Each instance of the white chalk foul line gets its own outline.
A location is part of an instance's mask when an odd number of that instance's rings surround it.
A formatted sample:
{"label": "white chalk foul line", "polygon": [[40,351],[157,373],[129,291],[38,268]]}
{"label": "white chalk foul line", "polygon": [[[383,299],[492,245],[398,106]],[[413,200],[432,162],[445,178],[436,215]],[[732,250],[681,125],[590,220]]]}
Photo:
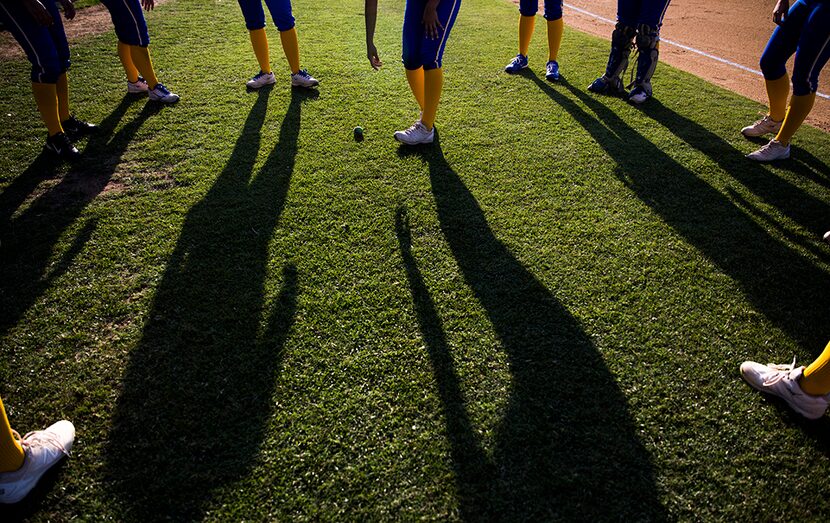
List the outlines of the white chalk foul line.
{"label": "white chalk foul line", "polygon": [[[759,70],[744,66],[740,64],[682,44],[661,37],[660,40],[665,43],[710,59],[742,70],[759,76],[763,77],[763,73]],[[565,6],[570,9],[612,25],[616,25],[616,21],[604,17],[580,8],[566,3]],[[820,92],[816,92],[817,96],[830,100],[830,95]]]}

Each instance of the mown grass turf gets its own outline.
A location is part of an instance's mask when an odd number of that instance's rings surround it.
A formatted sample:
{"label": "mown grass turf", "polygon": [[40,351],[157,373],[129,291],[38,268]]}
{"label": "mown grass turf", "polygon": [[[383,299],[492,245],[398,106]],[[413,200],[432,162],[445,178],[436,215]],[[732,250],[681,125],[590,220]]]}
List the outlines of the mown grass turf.
{"label": "mown grass turf", "polygon": [[[112,31],[73,45],[72,104],[78,116],[102,123],[102,134],[81,143],[86,158],[74,168],[38,156],[44,135],[29,93],[26,63],[0,61],[0,139],[0,391],[14,426],[24,432],[65,416],[79,429],[73,456],[19,506],[0,510],[2,520],[190,520],[495,519],[499,520],[826,519],[830,514],[830,424],[807,423],[743,385],[736,370],[743,359],[809,362],[828,340],[830,249],[817,239],[830,225],[830,137],[809,127],[798,132],[791,162],[759,167],[742,157],[756,146],[736,133],[763,108],[684,73],[660,65],[655,82],[656,97],[643,108],[586,93],[584,88],[604,67],[608,42],[567,30],[560,60],[565,80],[555,85],[543,81],[545,34],[535,35],[529,72],[511,78],[500,70],[515,53],[516,8],[503,1],[465,0],[446,53],[446,87],[438,120],[439,140],[433,147],[402,148],[389,137],[418,116],[398,60],[403,0],[381,2],[377,42],[387,66],[374,73],[364,59],[361,2],[294,1],[304,65],[323,82],[318,95],[289,89],[276,32],[269,28],[279,81],[272,89],[246,94],[243,81],[257,69],[236,1],[174,0],[148,15],[159,77],[183,98],[174,108],[126,97]],[[351,140],[356,124],[367,129],[364,143]]]}

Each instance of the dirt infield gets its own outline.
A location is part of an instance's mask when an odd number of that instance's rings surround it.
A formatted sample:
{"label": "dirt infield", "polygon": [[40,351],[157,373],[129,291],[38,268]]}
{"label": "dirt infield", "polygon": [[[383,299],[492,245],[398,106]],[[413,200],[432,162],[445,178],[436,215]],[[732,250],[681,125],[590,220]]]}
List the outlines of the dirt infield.
{"label": "dirt infield", "polygon": [[[707,0],[673,0],[666,15],[661,35],[665,42],[661,46],[661,60],[752,99],[766,103],[766,95],[762,77],[739,68],[673,45],[680,44],[751,69],[759,70],[759,58],[773,29],[772,12],[776,0],[721,0],[714,2]],[[565,17],[566,25],[608,39],[612,29],[612,24],[580,11],[585,11],[612,21],[616,16],[616,0],[566,0]],[[830,99],[817,97],[816,105],[808,119],[808,123],[830,132]],[[830,67],[826,67],[820,78],[819,92],[830,94]]]}

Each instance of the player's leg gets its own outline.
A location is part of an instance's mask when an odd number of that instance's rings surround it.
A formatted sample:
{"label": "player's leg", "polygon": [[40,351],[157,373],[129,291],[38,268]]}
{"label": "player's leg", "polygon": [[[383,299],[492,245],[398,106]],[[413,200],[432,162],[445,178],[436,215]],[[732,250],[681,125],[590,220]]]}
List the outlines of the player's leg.
{"label": "player's leg", "polygon": [[425,3],[421,0],[407,0],[405,8],[402,32],[402,62],[406,72],[406,77],[412,93],[420,108],[420,115],[413,127],[420,122],[423,115],[425,100],[425,78],[423,66],[420,60],[420,47],[422,43],[424,30],[421,20]]}
{"label": "player's leg", "polygon": [[310,88],[318,85],[319,81],[312,77],[307,71],[300,68],[300,54],[297,33],[290,0],[265,0],[274,22],[279,31],[282,47],[289,65],[291,73],[291,86]]}
{"label": "player's leg", "polygon": [[[68,49],[59,54],[52,32],[46,27],[39,25],[20,3],[14,2],[0,2],[0,19],[21,46],[32,65],[31,76],[33,96],[42,120],[47,128],[48,134],[44,150],[63,158],[72,159],[79,157],[79,152],[66,134],[61,124],[57,85],[59,77],[65,72],[68,65]],[[63,31],[60,15],[53,2],[46,2],[45,7],[53,18],[54,31]],[[60,54],[67,54],[66,58],[62,59]]]}
{"label": "player's leg", "polygon": [[23,439],[11,428],[1,399],[0,402],[0,503],[7,504],[20,502],[34,487],[45,472],[70,452],[75,434],[74,426],[68,421],[62,420],[42,431],[37,431],[27,434]]}
{"label": "player's leg", "polygon": [[[446,45],[460,8],[461,0],[445,0],[438,5],[437,10],[438,20],[443,28],[439,32],[438,38],[429,38],[422,28],[420,32],[419,56],[416,63],[422,65],[424,72],[424,97],[423,112],[421,120],[408,130],[395,133],[396,139],[410,145],[428,143],[432,143],[434,136],[434,123],[443,87],[443,77],[442,60]],[[424,6],[425,2],[417,2]]]}
{"label": "player's leg", "polygon": [[742,377],[752,386],[759,391],[781,397],[793,410],[810,419],[817,419],[823,416],[830,402],[830,343],[828,343],[822,354],[807,367],[795,367],[794,363],[787,365],[770,364],[766,365],[750,361],[743,362],[740,368]]}
{"label": "player's leg", "polygon": [[795,56],[792,79],[792,96],[783,123],[775,138],[759,150],[749,154],[748,158],[759,161],[771,161],[789,158],[790,152],[790,141],[813,107],[818,85],[818,76],[830,56],[830,3],[816,0],[804,2],[809,12],[800,35]]}
{"label": "player's leg", "polygon": [[256,59],[259,65],[260,71],[245,83],[249,89],[256,89],[275,83],[275,78],[270,63],[270,51],[265,27],[266,27],[265,15],[261,0],[238,0],[245,22]]}
{"label": "player's leg", "polygon": [[514,59],[504,68],[505,72],[512,74],[517,73],[528,66],[528,55],[529,45],[534,31],[536,14],[538,10],[538,0],[520,0],[519,9],[520,14],[519,18],[518,39],[518,53]]}
{"label": "player's leg", "polygon": [[651,79],[656,69],[659,55],[659,34],[662,23],[670,2],[669,0],[643,0],[640,13],[638,17],[636,43],[638,51],[638,59],[634,87],[629,95],[629,101],[638,104],[642,103],[652,96],[652,90]]}
{"label": "player's leg", "polygon": [[784,22],[774,30],[762,54],[760,61],[760,67],[765,79],[765,85],[769,102],[769,112],[761,119],[746,127],[741,130],[743,135],[749,137],[757,137],[778,132],[786,114],[786,109],[790,91],[790,81],[786,68],[787,61],[796,51],[803,26],[806,21],[809,10],[804,2],[798,0],[791,8]]}
{"label": "player's leg", "polygon": [[611,37],[611,47],[605,73],[594,81],[588,88],[589,91],[601,94],[627,95],[622,79],[622,75],[628,67],[632,44],[636,34],[635,26],[639,12],[641,0],[618,0],[617,8],[617,22]]}
{"label": "player's leg", "polygon": [[[179,96],[169,91],[157,78],[150,54],[149,48],[150,40],[146,22],[139,0],[102,0],[102,2],[109,11],[112,19],[119,42],[129,46],[129,59],[146,84],[150,100],[166,103],[174,103],[179,100]],[[132,85],[128,83],[128,92],[141,92],[143,87],[137,79]],[[122,60],[129,83],[132,72],[129,62],[125,66],[123,58]]]}
{"label": "player's leg", "polygon": [[544,17],[546,20],[549,51],[549,58],[546,67],[546,79],[553,81],[559,80],[560,76],[558,59],[558,55],[564,31],[564,24],[562,6],[562,0],[545,0],[545,10]]}

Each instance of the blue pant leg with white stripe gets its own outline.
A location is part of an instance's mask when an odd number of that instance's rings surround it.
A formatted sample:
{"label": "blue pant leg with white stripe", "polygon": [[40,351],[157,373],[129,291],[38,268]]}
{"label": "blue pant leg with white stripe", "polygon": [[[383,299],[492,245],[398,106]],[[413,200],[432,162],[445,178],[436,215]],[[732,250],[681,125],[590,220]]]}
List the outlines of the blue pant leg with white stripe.
{"label": "blue pant leg with white stripe", "polygon": [[146,21],[139,0],[101,0],[110,13],[118,40],[125,44],[143,47],[147,47],[150,42]]}
{"label": "blue pant leg with white stripe", "polygon": [[810,13],[802,30],[795,55],[792,78],[793,94],[799,96],[809,94],[817,91],[819,74],[830,58],[830,2],[813,0],[807,2]]}
{"label": "blue pant leg with white stripe", "polygon": [[[293,16],[290,0],[265,0],[266,4],[274,22],[280,32],[289,30],[295,26],[295,20]],[[261,29],[266,26],[265,15],[262,3],[263,0],[238,0],[241,9],[246,23],[248,31]]]}
{"label": "blue pant leg with white stripe", "polygon": [[0,20],[11,33],[21,46],[32,65],[31,80],[36,83],[56,83],[59,76],[65,72],[70,66],[70,54],[60,14],[54,2],[44,2],[53,19],[53,26],[47,27],[40,26],[18,1],[0,0]]}
{"label": "blue pant leg with white stripe", "polygon": [[403,34],[403,52],[402,60],[405,68],[411,70],[423,67],[426,71],[442,67],[442,60],[447,41],[460,9],[461,0],[441,0],[437,8],[438,19],[443,27],[436,39],[429,38],[426,34],[422,21],[426,0],[407,0],[404,17]]}

